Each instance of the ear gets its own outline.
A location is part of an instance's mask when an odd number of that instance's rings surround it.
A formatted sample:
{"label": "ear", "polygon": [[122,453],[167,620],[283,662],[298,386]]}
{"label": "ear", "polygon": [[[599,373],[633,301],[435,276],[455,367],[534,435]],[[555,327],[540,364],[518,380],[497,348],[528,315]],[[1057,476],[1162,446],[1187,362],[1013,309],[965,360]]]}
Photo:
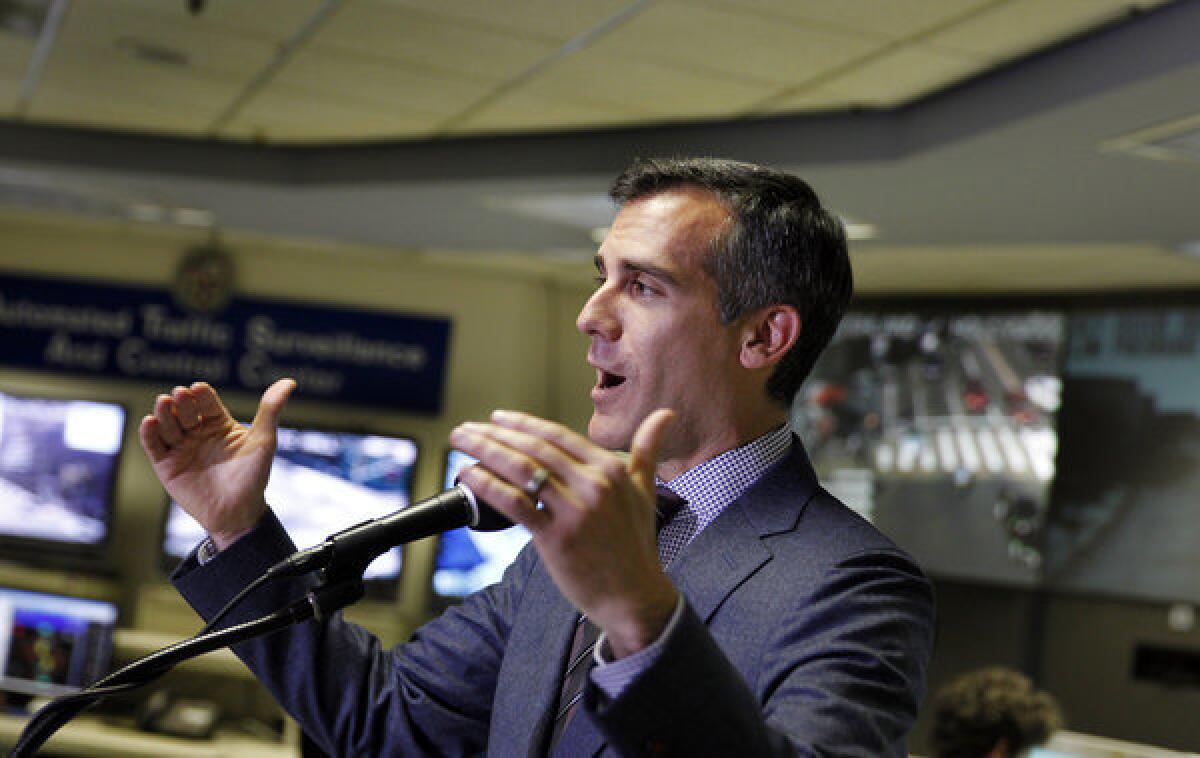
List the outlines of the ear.
{"label": "ear", "polygon": [[744,367],[751,369],[769,368],[775,365],[796,343],[802,327],[800,316],[794,306],[779,304],[766,307],[750,315],[745,323],[740,360]]}

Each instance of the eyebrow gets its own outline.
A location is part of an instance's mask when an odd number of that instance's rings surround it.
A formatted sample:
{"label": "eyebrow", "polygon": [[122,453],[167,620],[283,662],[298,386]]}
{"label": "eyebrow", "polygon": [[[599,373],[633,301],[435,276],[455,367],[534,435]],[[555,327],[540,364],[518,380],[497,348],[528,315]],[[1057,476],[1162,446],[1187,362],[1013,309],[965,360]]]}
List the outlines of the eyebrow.
{"label": "eyebrow", "polygon": [[[620,263],[620,268],[624,271],[631,271],[644,273],[671,285],[677,285],[678,281],[677,277],[666,269],[651,264],[627,261]],[[593,256],[593,261],[595,266],[598,271],[604,271],[603,259],[598,254]]]}

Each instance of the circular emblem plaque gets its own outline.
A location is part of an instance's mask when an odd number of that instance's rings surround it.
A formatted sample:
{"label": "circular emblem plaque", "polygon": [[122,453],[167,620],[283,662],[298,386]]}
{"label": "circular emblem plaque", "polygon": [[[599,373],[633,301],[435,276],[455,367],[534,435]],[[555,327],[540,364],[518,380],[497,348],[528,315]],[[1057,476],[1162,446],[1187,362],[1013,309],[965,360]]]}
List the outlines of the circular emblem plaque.
{"label": "circular emblem plaque", "polygon": [[177,303],[185,310],[201,314],[211,314],[222,310],[228,303],[233,293],[234,275],[234,262],[227,252],[214,246],[207,246],[190,251],[180,262],[175,279],[174,294]]}

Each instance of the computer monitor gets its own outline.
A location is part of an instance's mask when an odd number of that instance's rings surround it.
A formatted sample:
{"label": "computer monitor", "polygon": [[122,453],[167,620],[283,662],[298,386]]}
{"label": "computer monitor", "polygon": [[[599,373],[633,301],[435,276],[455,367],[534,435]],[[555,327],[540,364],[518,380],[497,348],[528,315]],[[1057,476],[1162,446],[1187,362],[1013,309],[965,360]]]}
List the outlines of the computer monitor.
{"label": "computer monitor", "polygon": [[[442,534],[438,547],[432,580],[434,595],[444,602],[459,599],[500,580],[503,573],[530,539],[530,534],[525,528],[518,525],[505,530],[492,532],[476,532],[465,527]],[[474,458],[452,448],[446,455],[443,486],[447,489],[454,487],[459,471],[475,462]]]}
{"label": "computer monitor", "polygon": [[66,398],[30,397],[0,392],[0,504],[0,555],[40,563],[72,563],[74,559],[92,563],[103,560],[113,516],[115,482],[125,423],[125,408],[114,403]]}
{"label": "computer monitor", "polygon": [[1196,305],[1137,304],[1089,307],[1072,313],[1064,369],[1064,392],[1059,424],[1063,437],[1047,534],[1047,585],[1056,591],[1138,599],[1153,602],[1200,602],[1200,589],[1196,569],[1197,541],[1190,526],[1200,514],[1200,310]]}
{"label": "computer monitor", "polygon": [[977,303],[930,303],[862,308],[848,314],[796,397],[792,412],[793,427],[806,445],[823,485],[914,555],[927,571],[939,577],[1031,587],[1040,584],[1044,559],[1043,541],[1058,444],[1056,420],[1062,386],[1059,364],[1065,329],[1063,312]]}
{"label": "computer monitor", "polygon": [[27,696],[54,697],[76,691],[92,683],[107,673],[112,656],[113,636],[117,620],[117,607],[111,602],[0,587],[0,690]]}
{"label": "computer monitor", "polygon": [[[367,433],[294,428],[279,428],[277,448],[266,490],[266,499],[297,546],[302,548],[317,544],[330,535],[361,522],[391,513],[408,506],[418,450],[414,439]],[[176,502],[170,502],[165,522],[163,553],[169,571],[204,538],[204,531]],[[398,547],[376,558],[363,575],[377,589],[386,585],[393,589],[402,569],[402,550]]]}

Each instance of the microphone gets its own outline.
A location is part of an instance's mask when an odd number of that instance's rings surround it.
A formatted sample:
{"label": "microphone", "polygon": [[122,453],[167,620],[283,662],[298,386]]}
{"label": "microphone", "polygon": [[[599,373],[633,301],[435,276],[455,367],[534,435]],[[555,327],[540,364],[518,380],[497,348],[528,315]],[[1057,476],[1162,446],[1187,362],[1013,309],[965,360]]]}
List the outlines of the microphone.
{"label": "microphone", "polygon": [[395,546],[465,526],[477,531],[497,531],[513,526],[512,522],[476,496],[465,484],[460,483],[453,488],[386,516],[366,521],[329,536],[318,545],[297,552],[273,566],[266,575],[270,579],[303,574],[323,569],[329,574],[360,576],[376,557]]}

